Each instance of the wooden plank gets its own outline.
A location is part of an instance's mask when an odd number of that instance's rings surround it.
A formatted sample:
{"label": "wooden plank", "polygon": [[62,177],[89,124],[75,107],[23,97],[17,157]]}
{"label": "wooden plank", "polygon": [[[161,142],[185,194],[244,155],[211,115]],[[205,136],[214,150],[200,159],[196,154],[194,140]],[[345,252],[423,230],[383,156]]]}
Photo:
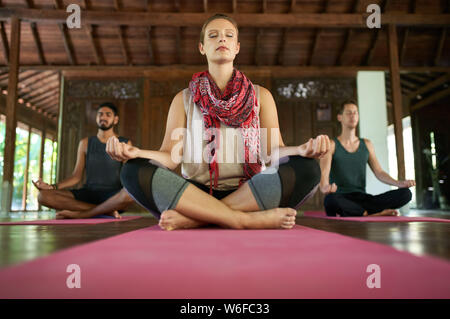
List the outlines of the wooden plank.
{"label": "wooden plank", "polygon": [[[366,20],[370,13],[361,13],[297,13],[238,13],[230,14],[241,27],[296,27],[329,28],[344,27],[367,28]],[[81,18],[84,24],[93,25],[104,25],[155,26],[186,27],[195,26],[201,26],[210,15],[209,13],[145,12],[129,11],[113,12],[115,11],[81,10]],[[0,8],[0,21],[10,20],[13,15],[24,21],[42,23],[65,23],[67,16],[66,10],[53,10],[18,8]],[[432,14],[384,13],[381,22],[382,26],[394,23],[400,26],[445,26],[449,24],[450,14]]]}
{"label": "wooden plank", "polygon": [[1,207],[3,211],[9,212],[11,208],[11,202],[13,178],[14,159],[16,132],[16,127],[17,123],[16,119],[17,113],[17,91],[19,68],[20,42],[20,33],[21,21],[16,17],[11,17],[11,47],[9,61],[9,71],[8,94],[6,98],[6,121],[4,155],[2,195]]}
{"label": "wooden plank", "polygon": [[388,44],[389,52],[390,76],[392,93],[393,109],[394,129],[396,145],[398,176],[398,180],[405,180],[405,165],[404,158],[403,135],[402,121],[403,113],[402,99],[400,78],[398,54],[396,25],[390,24],[388,30]]}

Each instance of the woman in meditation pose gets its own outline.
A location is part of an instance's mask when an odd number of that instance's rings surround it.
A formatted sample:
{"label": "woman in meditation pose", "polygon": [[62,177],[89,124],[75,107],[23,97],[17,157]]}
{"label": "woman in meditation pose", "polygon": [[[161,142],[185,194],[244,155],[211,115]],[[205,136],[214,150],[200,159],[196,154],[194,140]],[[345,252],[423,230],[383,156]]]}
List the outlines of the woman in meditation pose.
{"label": "woman in meditation pose", "polygon": [[[234,19],[218,13],[203,24],[198,51],[207,58],[208,70],[194,74],[188,87],[174,97],[169,110],[164,139],[159,150],[144,150],[120,142],[114,136],[107,141],[107,152],[115,160],[127,162],[122,169],[121,182],[132,198],[158,218],[160,227],[167,230],[199,227],[212,224],[227,228],[242,229],[292,228],[295,224],[296,210],[308,198],[314,194],[320,181],[321,170],[315,158],[322,158],[330,149],[330,141],[326,135],[320,135],[299,146],[285,146],[280,133],[276,106],[271,93],[265,88],[255,85],[241,72],[233,67],[234,59],[239,52],[238,29]],[[173,172],[181,162],[182,177]],[[184,134],[175,134],[181,130]]]}

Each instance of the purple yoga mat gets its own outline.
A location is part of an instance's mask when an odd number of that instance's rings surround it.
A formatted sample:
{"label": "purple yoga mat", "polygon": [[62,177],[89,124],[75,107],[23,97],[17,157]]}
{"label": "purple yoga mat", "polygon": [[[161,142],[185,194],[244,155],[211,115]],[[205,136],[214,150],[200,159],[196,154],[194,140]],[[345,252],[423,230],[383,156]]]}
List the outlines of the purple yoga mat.
{"label": "purple yoga mat", "polygon": [[79,219],[60,219],[42,220],[22,221],[4,222],[0,222],[0,225],[57,225],[80,224],[97,224],[113,222],[122,221],[132,220],[137,219],[142,217],[140,216],[124,216],[120,219],[110,218],[101,218]]}
{"label": "purple yoga mat", "polygon": [[[157,226],[150,227],[60,251],[48,256],[20,265],[0,270],[0,298],[109,298],[194,299],[241,299],[358,298],[450,298],[450,262],[432,257],[418,257],[384,245],[297,225],[292,230],[240,230],[208,229],[164,231]],[[380,288],[368,288],[367,281],[376,274],[367,271],[369,265],[378,264]],[[79,288],[67,288],[75,274],[66,270],[71,263],[79,266]]]}
{"label": "purple yoga mat", "polygon": [[369,222],[444,222],[449,223],[450,219],[446,219],[427,217],[418,217],[396,216],[380,216],[354,217],[333,217],[327,216],[325,212],[321,211],[306,211],[303,216],[310,217],[314,217],[327,219],[342,220],[350,221]]}

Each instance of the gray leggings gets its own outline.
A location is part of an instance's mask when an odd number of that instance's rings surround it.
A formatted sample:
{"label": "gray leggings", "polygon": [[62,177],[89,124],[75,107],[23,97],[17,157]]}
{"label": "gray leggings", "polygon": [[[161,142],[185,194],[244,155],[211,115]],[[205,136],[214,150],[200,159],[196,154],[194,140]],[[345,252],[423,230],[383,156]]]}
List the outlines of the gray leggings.
{"label": "gray leggings", "polygon": [[[288,156],[281,159],[279,168],[270,168],[254,176],[247,182],[261,211],[279,207],[289,207],[297,209],[310,197],[316,192],[320,177],[320,168],[316,160],[297,156]],[[187,180],[167,169],[150,163],[148,159],[138,158],[127,162],[121,169],[121,180],[124,187],[133,199],[152,213],[158,219],[163,211],[175,208],[186,187],[191,184],[208,193],[209,187],[191,180]],[[213,196],[219,200],[236,190],[224,191],[213,190]]]}

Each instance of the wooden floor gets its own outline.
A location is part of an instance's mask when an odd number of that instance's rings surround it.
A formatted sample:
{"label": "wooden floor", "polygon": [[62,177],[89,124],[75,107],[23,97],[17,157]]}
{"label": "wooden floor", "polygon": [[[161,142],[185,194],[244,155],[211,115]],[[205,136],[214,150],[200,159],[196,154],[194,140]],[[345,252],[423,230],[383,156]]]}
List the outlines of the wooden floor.
{"label": "wooden floor", "polygon": [[[157,220],[149,214],[143,214],[142,218],[135,220],[88,225],[0,225],[0,267],[5,267],[31,260],[40,257],[48,255],[59,250],[128,232],[157,224]],[[450,223],[436,222],[362,222],[333,220],[305,217],[297,217],[297,224],[313,228],[380,243],[420,256],[425,255],[433,256],[450,261]],[[17,213],[8,217],[0,218],[0,221],[16,221],[20,219],[34,219],[38,218],[47,219],[52,215],[44,214]],[[413,210],[409,212],[407,216],[423,216],[450,219],[450,212]],[[128,213],[124,215],[137,215]]]}

